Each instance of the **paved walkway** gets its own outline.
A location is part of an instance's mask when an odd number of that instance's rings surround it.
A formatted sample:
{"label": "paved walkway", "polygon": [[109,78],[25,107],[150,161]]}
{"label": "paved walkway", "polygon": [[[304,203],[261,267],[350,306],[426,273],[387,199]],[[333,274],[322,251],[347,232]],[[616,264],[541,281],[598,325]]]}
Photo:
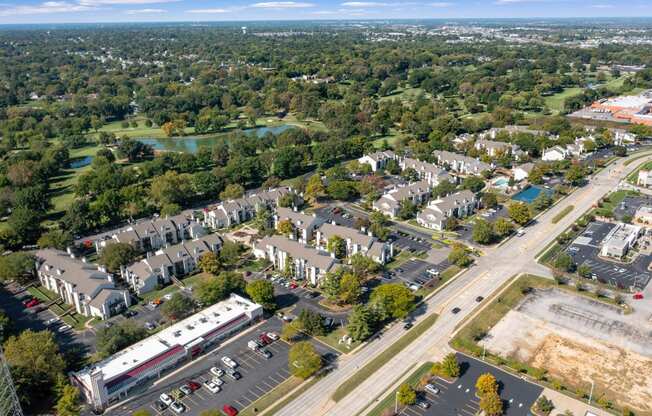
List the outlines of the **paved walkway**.
{"label": "paved walkway", "polygon": [[568,411],[575,416],[586,416],[588,411],[597,416],[613,416],[612,414],[600,409],[589,405],[585,402],[574,399],[554,390],[547,388],[545,388],[542,394],[552,401],[555,407],[552,414],[564,414],[564,412]]}

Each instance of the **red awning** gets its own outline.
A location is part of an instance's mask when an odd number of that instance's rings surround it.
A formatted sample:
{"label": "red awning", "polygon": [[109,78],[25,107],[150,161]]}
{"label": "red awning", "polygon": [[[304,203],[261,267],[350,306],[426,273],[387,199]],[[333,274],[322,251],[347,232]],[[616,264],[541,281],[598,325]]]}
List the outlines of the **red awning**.
{"label": "red awning", "polygon": [[182,351],[186,352],[181,345],[176,345],[170,349],[134,368],[128,372],[120,376],[106,384],[107,389],[110,389],[111,387],[121,383],[128,379],[133,378],[137,378],[141,374],[146,371],[156,366],[172,356]]}

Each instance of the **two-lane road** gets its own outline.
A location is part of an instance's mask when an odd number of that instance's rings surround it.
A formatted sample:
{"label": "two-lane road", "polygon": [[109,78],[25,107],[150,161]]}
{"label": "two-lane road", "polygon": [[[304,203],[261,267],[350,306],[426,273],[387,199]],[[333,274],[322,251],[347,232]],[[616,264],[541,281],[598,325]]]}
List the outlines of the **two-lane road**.
{"label": "two-lane road", "polygon": [[[622,178],[632,171],[644,160],[625,167],[623,159],[608,167],[591,179],[590,183],[567,197],[537,219],[537,223],[527,228],[524,236],[512,238],[500,247],[488,251],[486,255],[477,260],[477,264],[426,301],[426,313],[419,316],[419,320],[431,313],[440,313],[440,318],[433,326],[337,403],[332,401],[331,397],[336,388],[353,374],[403,335],[404,331],[401,325],[396,325],[386,332],[380,340],[375,341],[353,356],[342,359],[338,368],[308,389],[276,414],[280,416],[355,415],[364,410],[374,400],[388,390],[398,377],[416,363],[439,357],[449,350],[448,343],[458,324],[479,305],[475,300],[477,296],[488,297],[512,276],[522,272],[544,272],[545,268],[535,263],[535,256],[559,234],[591,207],[594,202],[615,187]],[[575,209],[555,224],[551,219],[571,204]],[[456,314],[450,312],[454,306],[462,310]]]}

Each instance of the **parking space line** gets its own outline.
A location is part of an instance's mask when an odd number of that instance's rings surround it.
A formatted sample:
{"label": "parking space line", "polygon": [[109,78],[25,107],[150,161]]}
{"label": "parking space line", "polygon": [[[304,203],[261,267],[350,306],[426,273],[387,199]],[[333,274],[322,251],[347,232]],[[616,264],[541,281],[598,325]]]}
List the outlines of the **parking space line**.
{"label": "parking space line", "polygon": [[264,380],[260,381],[267,386],[270,390],[274,388],[275,387],[269,384]]}
{"label": "parking space line", "polygon": [[[280,384],[283,380],[284,382],[285,378],[281,378],[281,381],[279,381],[275,378],[273,377],[275,376],[271,375],[268,377],[278,384]],[[277,376],[279,375],[277,374],[276,374]]]}
{"label": "parking space line", "polygon": [[248,405],[252,403],[253,402],[249,402],[246,404],[241,403],[238,399],[234,400],[240,407],[244,408],[248,406]]}

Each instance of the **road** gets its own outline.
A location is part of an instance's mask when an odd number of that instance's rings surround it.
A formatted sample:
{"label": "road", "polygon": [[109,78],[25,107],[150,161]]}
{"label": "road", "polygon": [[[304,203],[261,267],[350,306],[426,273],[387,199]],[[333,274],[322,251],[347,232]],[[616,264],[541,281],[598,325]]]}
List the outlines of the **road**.
{"label": "road", "polygon": [[[337,403],[330,399],[337,387],[405,333],[401,325],[395,325],[378,341],[373,341],[360,353],[341,359],[338,368],[306,390],[303,394],[275,414],[279,416],[356,415],[364,410],[392,386],[396,380],[416,363],[440,358],[449,351],[448,344],[459,323],[477,307],[476,296],[487,298],[497,289],[514,275],[523,272],[549,275],[549,270],[535,262],[535,256],[586,211],[590,208],[596,200],[617,186],[620,179],[635,169],[644,159],[625,167],[624,161],[639,155],[620,160],[609,166],[590,179],[590,183],[568,196],[537,219],[536,223],[528,227],[524,236],[512,238],[501,246],[486,251],[486,255],[478,259],[475,265],[426,301],[426,313],[421,315],[417,321],[432,313],[438,313],[440,317],[433,326]],[[570,205],[574,206],[574,210],[553,225],[552,218]],[[454,306],[462,310],[455,315],[450,312]]]}

